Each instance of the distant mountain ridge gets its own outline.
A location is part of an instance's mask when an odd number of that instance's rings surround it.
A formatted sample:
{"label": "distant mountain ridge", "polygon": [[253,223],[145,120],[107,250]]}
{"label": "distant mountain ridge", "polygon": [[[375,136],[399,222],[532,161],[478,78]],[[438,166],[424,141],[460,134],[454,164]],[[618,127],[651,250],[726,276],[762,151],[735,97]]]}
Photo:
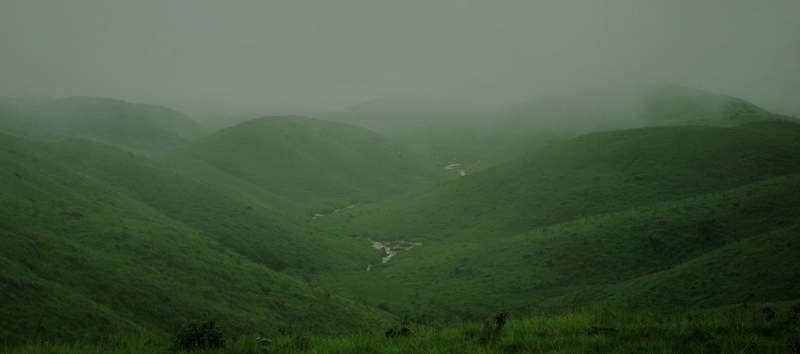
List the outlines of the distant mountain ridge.
{"label": "distant mountain ridge", "polygon": [[206,134],[205,128],[180,112],[161,106],[129,103],[125,101],[93,97],[76,96],[61,99],[31,98],[0,98],[0,131],[37,140],[56,141],[78,138],[85,138],[137,151],[161,151],[181,144]]}

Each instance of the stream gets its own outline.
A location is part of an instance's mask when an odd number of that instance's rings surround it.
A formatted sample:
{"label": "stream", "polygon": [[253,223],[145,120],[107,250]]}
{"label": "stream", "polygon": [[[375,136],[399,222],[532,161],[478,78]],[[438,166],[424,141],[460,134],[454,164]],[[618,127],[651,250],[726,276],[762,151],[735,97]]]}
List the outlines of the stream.
{"label": "stream", "polygon": [[[331,212],[331,214],[337,213],[338,212],[344,209],[351,209],[357,205],[358,204],[353,204],[346,207],[340,209],[336,209]],[[327,214],[317,213],[312,216],[312,221],[317,218],[325,216]]]}
{"label": "stream", "polygon": [[[456,167],[462,165],[458,163],[451,163],[444,167],[444,169],[452,170]],[[459,172],[462,177],[466,175],[466,170],[457,170],[455,171]]]}
{"label": "stream", "polygon": [[[379,250],[383,249],[386,253],[386,257],[382,257],[382,262],[380,263],[385,263],[395,256],[396,256],[399,251],[407,251],[417,246],[421,246],[423,244],[420,242],[411,242],[403,240],[398,240],[379,242],[370,239],[368,240],[372,243],[372,247]],[[369,271],[371,270],[371,265],[367,265],[366,270]]]}

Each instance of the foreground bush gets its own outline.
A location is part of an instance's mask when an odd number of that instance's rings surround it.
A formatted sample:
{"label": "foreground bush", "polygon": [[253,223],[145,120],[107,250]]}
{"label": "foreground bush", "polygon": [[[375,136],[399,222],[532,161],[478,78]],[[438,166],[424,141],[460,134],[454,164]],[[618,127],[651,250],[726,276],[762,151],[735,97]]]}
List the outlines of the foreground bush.
{"label": "foreground bush", "polygon": [[190,351],[200,349],[211,349],[223,347],[225,343],[221,327],[216,325],[213,319],[203,321],[196,321],[185,324],[176,335],[176,345],[177,349]]}

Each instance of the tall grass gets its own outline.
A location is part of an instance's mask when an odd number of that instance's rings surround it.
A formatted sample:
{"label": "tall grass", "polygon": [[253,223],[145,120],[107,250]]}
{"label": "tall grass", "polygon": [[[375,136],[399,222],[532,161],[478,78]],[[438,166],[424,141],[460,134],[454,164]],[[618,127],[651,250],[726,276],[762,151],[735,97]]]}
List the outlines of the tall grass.
{"label": "tall grass", "polygon": [[[257,340],[255,335],[229,340],[224,348],[200,351],[205,353],[468,353],[796,353],[800,348],[800,324],[790,302],[752,305],[747,308],[737,306],[700,312],[616,311],[597,308],[574,311],[562,314],[521,318],[510,317],[503,327],[487,340],[485,322],[466,322],[437,326],[410,325],[410,335],[386,337],[380,328],[348,335],[314,335],[292,332],[274,333],[269,341]],[[46,353],[175,353],[169,338],[149,335],[110,338],[105,341],[88,344],[58,344],[38,343],[7,349],[2,352],[11,354]],[[774,309],[775,317],[767,318],[762,310],[767,307]]]}

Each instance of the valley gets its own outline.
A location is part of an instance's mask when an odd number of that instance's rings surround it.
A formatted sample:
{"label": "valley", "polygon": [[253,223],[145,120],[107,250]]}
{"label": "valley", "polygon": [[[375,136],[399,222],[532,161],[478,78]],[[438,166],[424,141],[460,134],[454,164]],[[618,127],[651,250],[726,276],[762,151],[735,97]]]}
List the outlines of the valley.
{"label": "valley", "polygon": [[[85,98],[56,102],[3,101],[5,112],[32,106],[26,115],[0,115],[0,235],[0,341],[23,344],[31,338],[66,341],[145,331],[159,336],[177,332],[186,322],[210,316],[230,332],[246,335],[290,329],[307,333],[346,333],[389,328],[403,321],[427,327],[479,318],[503,310],[518,316],[553,316],[583,309],[637,313],[644,311],[718,311],[743,303],[786,304],[799,299],[800,251],[800,125],[796,118],[773,114],[744,100],[677,86],[651,84],[626,99],[585,90],[471,117],[458,110],[433,122],[422,118],[451,106],[429,103],[414,122],[390,125],[404,99],[387,100],[385,115],[380,101],[332,114],[333,120],[294,116],[257,118],[216,131],[205,131],[175,114],[163,132],[133,144],[110,133],[82,134],[76,117],[97,113],[85,122],[105,119],[108,104],[136,123],[161,109]],[[46,121],[44,103],[51,114],[72,121],[56,134],[37,129]],[[387,123],[380,133],[369,129]]]}

